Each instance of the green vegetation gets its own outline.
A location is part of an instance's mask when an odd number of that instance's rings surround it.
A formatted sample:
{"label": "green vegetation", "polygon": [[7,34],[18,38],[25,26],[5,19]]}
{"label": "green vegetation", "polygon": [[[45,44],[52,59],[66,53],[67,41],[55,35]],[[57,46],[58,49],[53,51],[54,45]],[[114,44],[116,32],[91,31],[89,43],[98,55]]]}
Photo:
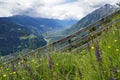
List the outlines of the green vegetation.
{"label": "green vegetation", "polygon": [[7,55],[16,53],[26,49],[29,49],[29,51],[40,47],[46,45],[46,41],[44,40],[43,36],[38,33],[37,31],[35,32],[31,30],[25,26],[12,22],[5,20],[7,21],[3,20],[0,19],[0,55],[5,56]]}
{"label": "green vegetation", "polygon": [[[61,52],[63,53],[58,52],[54,52],[50,54],[49,53],[46,57],[42,57],[37,54],[33,56],[28,56],[25,58],[19,59],[21,60],[17,63],[5,64],[1,64],[0,69],[0,80],[120,80],[120,27],[119,29],[120,21],[119,23],[111,25],[112,26],[109,30],[102,33],[101,38],[100,40],[92,41],[91,40],[91,44],[88,45],[88,49],[84,50],[80,52],[73,53],[69,52]],[[117,14],[113,20],[119,17]]]}
{"label": "green vegetation", "polygon": [[33,34],[28,35],[30,36],[21,36],[20,38],[21,40],[28,39],[33,39],[38,37]]}

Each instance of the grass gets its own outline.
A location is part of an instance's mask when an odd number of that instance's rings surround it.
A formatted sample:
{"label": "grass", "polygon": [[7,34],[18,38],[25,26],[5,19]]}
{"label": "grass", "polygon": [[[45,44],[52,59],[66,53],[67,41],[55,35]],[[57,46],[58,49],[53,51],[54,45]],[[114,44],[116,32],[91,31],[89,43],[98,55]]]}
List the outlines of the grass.
{"label": "grass", "polygon": [[[93,40],[91,44],[89,44],[88,49],[84,50],[83,51],[74,53],[75,54],[68,52],[61,52],[63,53],[58,52],[54,52],[50,54],[45,57],[41,57],[38,55],[31,56],[24,58],[21,59],[18,63],[14,63],[2,65],[2,63],[1,62],[0,71],[0,80],[120,80],[120,39],[120,27],[119,29],[120,22],[116,24],[111,25],[114,26],[107,31],[108,32],[103,32],[100,40],[94,41]],[[114,19],[119,17],[117,14]]]}
{"label": "grass", "polygon": [[30,36],[23,36],[19,38],[22,40],[29,39],[33,39],[38,37],[33,34],[28,35]]}

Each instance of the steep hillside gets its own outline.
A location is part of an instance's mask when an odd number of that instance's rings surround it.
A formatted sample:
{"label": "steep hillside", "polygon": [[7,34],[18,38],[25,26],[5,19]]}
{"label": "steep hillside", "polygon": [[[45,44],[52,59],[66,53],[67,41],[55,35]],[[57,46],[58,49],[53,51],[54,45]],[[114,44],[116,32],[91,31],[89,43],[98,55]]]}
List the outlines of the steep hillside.
{"label": "steep hillside", "polygon": [[83,18],[70,28],[69,28],[62,32],[64,33],[61,34],[69,35],[77,31],[82,28],[86,27],[91,24],[100,19],[106,16],[107,15],[108,15],[115,11],[117,9],[115,7],[109,4],[107,4],[102,7],[97,9]]}
{"label": "steep hillside", "polygon": [[[0,54],[3,55],[7,55],[13,53],[17,51],[20,51],[24,49],[29,49],[33,50],[31,49],[35,49],[37,48],[45,45],[46,43],[46,42],[43,37],[43,36],[33,32],[28,28],[24,26],[16,24],[17,23],[14,23],[6,21],[1,21],[0,19]],[[26,50],[28,51],[30,50],[28,50]]]}
{"label": "steep hillside", "polygon": [[54,35],[52,32],[51,34],[49,33],[46,35],[43,36],[49,41],[47,42],[52,43],[53,42],[61,39],[64,38],[64,37],[74,33],[75,32],[76,32],[82,28],[86,27],[91,24],[104,17],[110,14],[116,10],[116,7],[113,6],[109,4],[107,4],[97,9],[83,18],[75,24],[69,28],[62,31],[58,33],[59,32],[54,32]]}
{"label": "steep hillside", "polygon": [[[40,57],[40,53],[38,51],[35,56],[30,56],[22,57],[20,60],[19,58],[19,62],[13,63],[14,62],[8,64],[0,65],[0,75],[1,75],[0,79],[3,80],[23,80],[21,79],[28,80],[34,79],[37,80],[120,80],[120,63],[119,65],[120,59],[120,26],[120,22],[118,22],[111,25],[110,24],[110,28],[103,32],[100,38],[95,41],[90,41],[92,42],[88,44],[88,48],[79,52],[79,51],[73,53],[71,52],[53,52],[49,54],[45,57]],[[115,15],[113,19],[111,19],[111,21],[115,20],[119,18],[120,18],[120,14],[116,15]]]}

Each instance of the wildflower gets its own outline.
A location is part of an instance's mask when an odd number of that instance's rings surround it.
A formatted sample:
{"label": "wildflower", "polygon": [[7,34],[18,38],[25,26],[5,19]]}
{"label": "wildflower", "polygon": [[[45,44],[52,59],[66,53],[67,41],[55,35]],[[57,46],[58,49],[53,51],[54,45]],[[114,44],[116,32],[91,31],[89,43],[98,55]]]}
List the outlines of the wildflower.
{"label": "wildflower", "polygon": [[92,45],[91,49],[95,49]]}
{"label": "wildflower", "polygon": [[50,59],[48,64],[50,69],[51,71],[53,67],[53,64],[52,59]]}
{"label": "wildflower", "polygon": [[91,44],[87,43],[87,47],[89,52],[90,52],[90,45]]}
{"label": "wildflower", "polygon": [[70,79],[70,80],[74,80],[74,76],[72,75]]}
{"label": "wildflower", "polygon": [[35,60],[32,60],[32,62],[35,62]]}
{"label": "wildflower", "polygon": [[108,46],[109,50],[111,47],[112,46]]}
{"label": "wildflower", "polygon": [[110,77],[109,80],[116,80],[112,77]]}
{"label": "wildflower", "polygon": [[116,49],[116,51],[119,51],[119,49]]}
{"label": "wildflower", "polygon": [[16,66],[12,63],[12,71],[15,71],[16,70]]}
{"label": "wildflower", "polygon": [[18,64],[20,65],[22,63],[19,62]]}
{"label": "wildflower", "polygon": [[82,74],[80,70],[81,69],[78,69],[78,73],[81,80],[82,78]]}
{"label": "wildflower", "polygon": [[16,74],[15,70],[12,74]]}
{"label": "wildflower", "polygon": [[58,63],[56,63],[56,66],[58,66]]}
{"label": "wildflower", "polygon": [[120,70],[117,70],[117,72],[120,72]]}
{"label": "wildflower", "polygon": [[114,42],[117,42],[117,40],[114,40]]}
{"label": "wildflower", "polygon": [[95,45],[96,53],[95,52],[96,56],[98,62],[102,62],[101,53],[102,53],[99,48],[99,45]]}
{"label": "wildflower", "polygon": [[8,75],[4,74],[3,73],[3,77],[6,77]]}
{"label": "wildflower", "polygon": [[24,65],[24,69],[26,69],[30,75],[33,75],[33,71],[28,65]]}

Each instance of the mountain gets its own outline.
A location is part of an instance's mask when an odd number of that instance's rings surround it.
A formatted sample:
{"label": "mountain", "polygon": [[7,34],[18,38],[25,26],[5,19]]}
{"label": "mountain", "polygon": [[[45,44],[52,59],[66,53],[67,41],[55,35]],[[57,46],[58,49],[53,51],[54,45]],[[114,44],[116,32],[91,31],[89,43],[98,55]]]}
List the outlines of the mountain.
{"label": "mountain", "polygon": [[105,4],[105,5],[97,9],[91,13],[84,17],[75,24],[73,25],[69,28],[62,31],[58,33],[57,31],[56,34],[56,35],[52,34],[48,34],[48,35],[44,37],[49,40],[46,40],[50,42],[50,43],[61,39],[64,38],[64,37],[74,33],[75,32],[82,28],[86,27],[91,24],[104,17],[110,14],[116,10],[117,8],[109,4]]}
{"label": "mountain", "polygon": [[60,30],[64,29],[69,26],[70,26],[77,22],[77,20],[62,20],[54,19],[42,18],[38,18],[22,15],[15,15],[17,16],[5,17],[1,17],[0,20],[6,21],[13,22],[17,24],[20,24],[26,26],[32,30],[36,32],[37,31],[41,33],[44,33],[48,31]]}
{"label": "mountain", "polygon": [[5,55],[16,52],[16,51],[20,51],[24,49],[32,49],[30,50],[46,45],[47,43],[45,39],[44,41],[43,33],[45,33],[49,31],[53,32],[56,31],[64,29],[69,26],[70,26],[76,22],[78,21],[74,20],[64,20],[52,19],[42,18],[38,18],[22,15],[15,15],[17,16],[5,17],[0,17],[0,51],[1,55]]}
{"label": "mountain", "polygon": [[31,48],[31,50],[42,46],[46,45],[46,41],[44,39],[42,35],[35,33],[28,28],[26,27],[12,22],[0,20],[0,53],[2,56],[7,55],[11,53],[13,53],[17,51],[20,51],[24,49],[30,50]]}
{"label": "mountain", "polygon": [[97,9],[91,13],[84,17],[74,25],[71,27],[62,32],[62,34],[67,35],[69,35],[77,31],[82,28],[86,27],[91,24],[100,19],[110,14],[117,9],[116,8],[116,7],[113,6],[109,4],[105,4],[105,5]]}

